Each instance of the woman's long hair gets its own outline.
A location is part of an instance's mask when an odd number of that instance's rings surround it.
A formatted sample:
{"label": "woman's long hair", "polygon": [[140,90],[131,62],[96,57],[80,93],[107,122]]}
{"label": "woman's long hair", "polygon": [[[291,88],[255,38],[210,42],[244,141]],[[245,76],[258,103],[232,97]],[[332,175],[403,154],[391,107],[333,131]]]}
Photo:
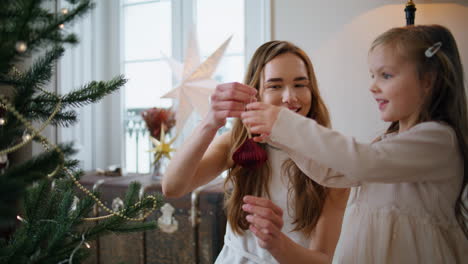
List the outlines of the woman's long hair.
{"label": "woman's long hair", "polygon": [[[290,42],[282,41],[270,41],[259,47],[252,57],[245,76],[244,83],[255,88],[260,91],[261,78],[265,65],[279,55],[289,53],[296,55],[305,63],[310,84],[311,100],[311,108],[307,116],[315,120],[321,125],[330,127],[329,113],[319,93],[317,82],[312,64],[305,52]],[[294,205],[294,223],[295,227],[292,231],[300,231],[308,237],[315,227],[323,208],[328,189],[316,183],[304,174],[290,158],[282,164],[282,171],[288,175],[290,182],[288,197],[294,198],[291,204],[288,200],[288,205]],[[262,166],[256,169],[246,169],[236,164],[229,170],[226,182],[232,184],[232,189],[227,195],[226,205],[227,211],[227,217],[233,231],[238,234],[242,234],[244,230],[248,230],[249,224],[245,219],[246,214],[241,208],[244,195],[265,196],[270,197],[270,192],[268,188],[271,178],[271,165],[267,162]],[[232,132],[231,142],[232,142],[231,154],[245,141],[248,136],[242,121],[238,119],[235,122]],[[264,148],[265,144],[259,144]]]}
{"label": "woman's long hair", "polygon": [[[391,29],[378,37],[373,43],[370,50],[380,45],[384,45],[392,48],[402,57],[415,63],[420,80],[431,76],[433,81],[431,89],[423,104],[421,113],[418,122],[435,121],[444,122],[451,126],[456,133],[459,147],[464,163],[464,170],[463,183],[455,207],[455,214],[467,238],[468,236],[468,228],[467,224],[468,208],[464,201],[468,201],[466,189],[468,180],[468,170],[466,166],[468,162],[468,115],[463,68],[455,39],[448,29],[439,25],[419,25]],[[438,42],[442,43],[441,49],[429,58],[425,56],[425,51]],[[398,122],[393,122],[387,130],[387,133],[396,132],[399,128]]]}

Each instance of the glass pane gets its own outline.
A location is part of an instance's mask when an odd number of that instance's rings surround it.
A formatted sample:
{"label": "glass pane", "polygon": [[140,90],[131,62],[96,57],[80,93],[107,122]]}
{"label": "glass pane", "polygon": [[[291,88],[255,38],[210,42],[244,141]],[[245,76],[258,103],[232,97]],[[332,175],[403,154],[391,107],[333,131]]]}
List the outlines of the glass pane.
{"label": "glass pane", "polygon": [[171,1],[160,2],[130,6],[124,7],[124,61],[131,60],[150,59],[161,58],[161,51],[168,56],[172,56],[171,39]]}
{"label": "glass pane", "polygon": [[228,47],[227,53],[233,53],[242,54],[244,51],[244,0],[197,0],[197,17],[196,22],[200,49],[203,56],[207,56],[209,55],[230,36],[234,35]]}
{"label": "glass pane", "polygon": [[169,91],[172,87],[172,73],[167,63],[163,60],[159,61],[134,63],[127,63],[125,66],[125,75],[127,79],[129,79],[125,87],[125,106],[127,109],[132,108],[169,107],[171,106],[171,99],[161,99],[160,97]]}
{"label": "glass pane", "polygon": [[146,127],[144,122],[141,118],[140,114],[143,109],[131,109],[126,111],[125,116],[125,127],[126,161],[126,168],[127,172],[148,173],[150,170],[150,165],[153,153],[149,152],[152,148],[149,138],[149,134]]}
{"label": "glass pane", "polygon": [[224,56],[216,72],[215,73],[213,78],[222,83],[227,82],[242,82],[244,77],[244,56]]}

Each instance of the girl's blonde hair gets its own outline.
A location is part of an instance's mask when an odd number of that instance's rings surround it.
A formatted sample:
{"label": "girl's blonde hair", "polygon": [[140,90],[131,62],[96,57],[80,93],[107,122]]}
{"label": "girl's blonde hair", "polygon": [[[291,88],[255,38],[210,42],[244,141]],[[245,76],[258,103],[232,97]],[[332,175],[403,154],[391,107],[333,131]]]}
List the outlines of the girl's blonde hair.
{"label": "girl's blonde hair", "polygon": [[[468,215],[468,209],[465,203],[467,196],[465,190],[468,180],[468,171],[466,167],[468,163],[468,113],[463,68],[455,39],[448,29],[439,25],[419,25],[391,29],[379,36],[373,43],[370,51],[381,44],[394,49],[398,55],[416,64],[420,80],[430,77],[433,82],[431,89],[423,104],[422,110],[418,122],[434,121],[445,122],[453,128],[457,136],[459,148],[464,161],[464,172],[462,188],[455,206],[455,214],[466,236],[468,237],[468,228],[466,219]],[[425,56],[425,50],[439,42],[443,43],[440,50],[431,57]],[[398,131],[398,122],[393,122],[388,129],[387,133]]]}
{"label": "girl's blonde hair", "polygon": [[[282,41],[270,41],[259,47],[252,57],[245,76],[244,83],[255,88],[259,91],[261,78],[265,65],[279,55],[289,53],[297,56],[306,64],[308,78],[310,82],[309,86],[311,93],[311,108],[307,116],[315,120],[321,125],[330,127],[329,113],[320,95],[312,63],[305,52],[290,42]],[[321,213],[327,194],[327,188],[316,183],[304,174],[290,159],[282,165],[282,169],[290,179],[288,197],[294,198],[294,222],[295,226],[294,231],[300,231],[309,236],[313,230]],[[227,217],[234,233],[242,234],[244,230],[248,229],[249,225],[245,218],[246,214],[241,208],[243,203],[242,198],[246,195],[265,196],[270,197],[269,183],[271,179],[271,165],[267,162],[262,166],[254,170],[246,169],[236,165],[229,169],[227,181],[232,184],[232,190],[228,192],[226,201]],[[231,142],[233,142],[230,155],[245,141],[248,136],[245,128],[240,120],[236,120],[232,132]],[[261,143],[262,148],[266,146]]]}

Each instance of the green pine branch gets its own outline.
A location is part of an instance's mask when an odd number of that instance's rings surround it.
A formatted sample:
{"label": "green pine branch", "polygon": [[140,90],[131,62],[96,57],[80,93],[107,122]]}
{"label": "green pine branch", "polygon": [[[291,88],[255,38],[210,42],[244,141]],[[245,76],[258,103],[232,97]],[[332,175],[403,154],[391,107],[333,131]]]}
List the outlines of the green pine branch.
{"label": "green pine branch", "polygon": [[[38,121],[42,123],[49,119],[50,115],[52,114],[55,109],[56,105],[54,105],[43,103],[39,104],[35,104],[32,101],[31,104],[25,111],[27,111],[27,115],[29,119]],[[68,127],[74,124],[78,121],[77,114],[74,110],[62,110],[57,113],[51,121],[49,125],[64,127]]]}
{"label": "green pine branch", "polygon": [[15,219],[16,214],[15,207],[11,205],[18,204],[18,198],[23,196],[25,188],[46,175],[52,172],[61,161],[60,155],[54,151],[49,152],[45,152],[21,164],[14,165],[7,170],[2,174],[0,174],[0,182],[2,182],[2,190],[0,193],[0,209],[2,212],[2,218],[0,218],[0,224],[5,225]]}
{"label": "green pine branch", "polygon": [[[72,144],[60,144],[60,152],[53,150],[46,151],[22,163],[14,164],[0,173],[0,209],[2,213],[0,220],[0,227],[15,220],[16,230],[9,238],[4,239],[0,238],[0,263],[66,263],[69,259],[78,264],[89,255],[89,250],[83,247],[83,240],[92,241],[105,234],[117,232],[139,232],[157,227],[155,222],[130,222],[125,218],[137,218],[154,207],[154,201],[145,196],[140,201],[139,192],[141,186],[135,183],[131,184],[124,200],[124,208],[119,212],[126,217],[115,216],[99,221],[92,225],[86,224],[84,218],[90,216],[97,201],[81,193],[76,193],[77,188],[70,176],[79,179],[82,174],[78,161],[70,158],[75,154]],[[126,81],[121,75],[109,81],[91,82],[72,92],[63,95],[53,94],[44,90],[53,75],[56,63],[64,53],[64,45],[77,43],[78,39],[75,34],[67,32],[66,27],[88,12],[95,5],[89,0],[68,0],[73,5],[66,14],[59,13],[43,8],[45,0],[5,0],[1,2],[0,15],[0,85],[12,91],[6,100],[23,116],[30,122],[39,123],[38,127],[54,113],[57,113],[51,121],[52,125],[68,126],[78,121],[75,109],[96,102],[123,86]],[[11,113],[11,109],[0,113],[7,122],[0,126],[0,149],[2,150],[22,142],[24,133],[33,133]],[[24,73],[15,73],[12,67],[39,51],[45,51]],[[22,42],[28,47],[24,52],[17,50],[16,45]],[[158,194],[156,208],[161,207],[162,199]],[[81,196],[80,202],[74,203],[75,195]],[[22,216],[23,221],[16,220],[16,215]],[[59,29],[61,24],[65,24],[65,29]],[[62,105],[55,111],[59,101]],[[53,179],[48,177],[53,172]],[[34,141],[40,140],[37,136]],[[98,193],[93,194],[99,198]]]}
{"label": "green pine branch", "polygon": [[44,121],[51,115],[59,101],[59,99],[62,105],[62,110],[56,115],[52,121],[52,125],[67,126],[71,125],[77,121],[76,113],[72,110],[66,110],[67,107],[82,107],[86,105],[100,101],[104,97],[116,91],[125,84],[127,80],[122,75],[109,81],[98,81],[100,82],[93,81],[81,88],[60,97],[46,93],[42,93],[31,100],[29,105],[24,111],[27,113],[29,118]]}
{"label": "green pine branch", "polygon": [[[13,238],[11,243],[6,245],[5,249],[0,250],[0,263],[34,263],[56,263],[70,257],[71,252],[75,249],[80,253],[73,258],[74,262],[78,260],[79,255],[86,256],[88,252],[85,247],[78,247],[82,241],[83,235],[86,241],[91,241],[106,233],[117,232],[132,232],[153,229],[157,226],[154,221],[145,223],[128,223],[120,217],[115,216],[97,223],[93,226],[84,229],[76,225],[84,223],[81,216],[90,214],[94,203],[89,197],[82,198],[73,211],[72,207],[74,194],[72,190],[73,183],[67,179],[56,180],[56,186],[52,188],[51,183],[43,180],[29,190],[24,205],[26,209],[23,222]],[[145,197],[138,206],[129,205],[122,210],[123,214],[129,217],[137,217],[143,210],[153,208],[153,200]],[[140,184],[132,182],[126,195],[125,203],[137,202]],[[160,195],[157,202],[159,207],[162,202]]]}
{"label": "green pine branch", "polygon": [[104,97],[114,92],[124,85],[127,81],[122,75],[111,80],[106,82],[102,81],[94,81],[86,85],[81,89],[71,92],[61,98],[64,105],[69,105],[75,107],[81,107],[88,104],[96,102],[100,100]]}
{"label": "green pine branch", "polygon": [[[74,1],[77,5],[69,10],[68,14],[58,14],[40,7],[43,1],[35,0],[19,0],[17,1],[3,1],[0,23],[0,60],[0,74],[6,74],[14,63],[16,63],[36,51],[47,46],[53,45],[74,44],[78,41],[76,37],[73,33],[68,34],[66,31],[60,28],[61,24],[68,25],[78,18],[83,16],[90,10],[94,8],[94,4],[89,0]],[[19,41],[24,42],[28,47],[26,52],[22,53],[16,50],[15,46]]]}
{"label": "green pine branch", "polygon": [[114,92],[124,85],[127,80],[123,76],[119,76],[109,81],[93,81],[77,90],[72,91],[69,93],[59,97],[50,94],[44,93],[38,96],[33,99],[33,103],[37,105],[42,105],[49,104],[56,105],[60,99],[63,106],[66,107],[70,106],[73,107],[81,107],[91,103],[94,103],[100,100],[104,97]]}
{"label": "green pine branch", "polygon": [[57,60],[63,55],[64,51],[62,47],[57,46],[46,52],[45,55],[36,60],[32,66],[23,74],[13,75],[12,77],[6,76],[0,76],[0,84],[10,85],[14,85],[14,95],[15,107],[17,110],[21,110],[25,108],[34,94],[40,91],[39,89],[45,87],[52,77],[53,72],[53,68]]}

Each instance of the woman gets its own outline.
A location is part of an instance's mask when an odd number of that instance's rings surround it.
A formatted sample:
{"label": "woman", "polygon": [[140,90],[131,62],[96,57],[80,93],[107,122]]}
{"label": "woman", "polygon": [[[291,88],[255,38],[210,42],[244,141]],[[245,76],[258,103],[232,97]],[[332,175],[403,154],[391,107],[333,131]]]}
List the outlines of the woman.
{"label": "woman", "polygon": [[[330,189],[317,184],[301,171],[286,153],[267,144],[261,144],[268,154],[268,162],[254,169],[246,168],[234,163],[232,155],[244,142],[248,136],[248,131],[239,119],[232,130],[214,139],[217,130],[225,124],[227,117],[239,117],[245,109],[245,105],[256,100],[269,104],[285,107],[292,111],[313,119],[325,126],[330,125],[328,112],[320,96],[313,68],[309,58],[300,48],[288,42],[282,41],[270,41],[258,48],[250,62],[243,85],[238,83],[219,84],[211,97],[210,111],[193,133],[189,140],[179,149],[169,165],[163,179],[163,191],[166,196],[179,197],[210,181],[224,171],[228,170],[227,184],[232,187],[228,190],[226,203],[228,222],[224,247],[217,259],[217,263],[253,263],[300,262],[301,258],[307,262],[307,254],[312,251],[321,252],[324,262],[328,262],[333,254],[339,235],[348,193],[348,189]],[[264,226],[272,227],[268,233],[264,233]]]}

